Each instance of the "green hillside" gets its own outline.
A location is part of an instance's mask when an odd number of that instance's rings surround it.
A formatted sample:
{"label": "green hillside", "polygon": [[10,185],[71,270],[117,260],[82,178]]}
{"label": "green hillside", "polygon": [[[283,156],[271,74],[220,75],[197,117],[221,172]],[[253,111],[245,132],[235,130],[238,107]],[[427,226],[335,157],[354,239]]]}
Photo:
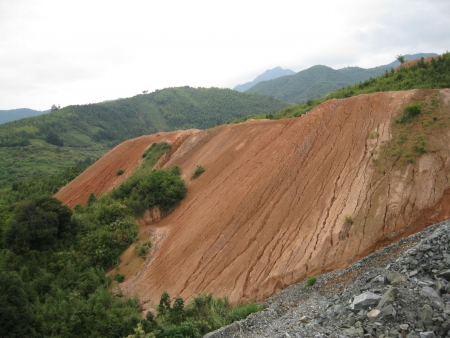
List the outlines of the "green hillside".
{"label": "green hillside", "polygon": [[375,78],[371,78],[360,83],[342,88],[328,95],[315,100],[310,100],[305,104],[299,104],[284,109],[275,114],[265,114],[253,115],[234,121],[240,122],[250,118],[257,119],[264,118],[277,119],[294,117],[298,117],[308,112],[314,107],[327,100],[335,98],[345,98],[358,95],[384,91],[407,90],[416,88],[419,89],[429,89],[450,88],[450,53],[446,53],[426,63],[423,58],[415,65],[407,68],[402,68],[395,71],[393,70],[386,72],[382,75]]}
{"label": "green hillside", "polygon": [[[401,65],[397,60],[389,64],[367,69],[356,67],[348,67],[336,70],[326,66],[317,65],[305,70],[299,72],[293,75],[285,76],[275,79],[261,82],[246,91],[246,93],[259,93],[273,96],[288,102],[305,103],[309,100],[320,98],[333,92],[341,88],[379,76],[399,65]],[[420,54],[404,55],[405,60],[411,60],[431,56],[437,56],[437,54],[431,53],[418,53]]]}
{"label": "green hillside", "polygon": [[303,71],[299,72],[294,75],[281,77],[273,80],[261,82],[257,84],[253,87],[246,91],[246,93],[259,93],[273,96],[289,102],[303,103],[309,100],[324,96],[341,88],[357,82],[353,78],[363,78],[364,70],[356,67],[346,68],[342,71],[333,69],[329,67],[321,65],[317,65]]}
{"label": "green hillside", "polygon": [[258,94],[239,93],[230,89],[180,87],[182,88],[170,88],[125,99],[95,104],[70,106],[39,116],[15,121],[0,125],[0,154],[2,158],[0,169],[5,174],[0,177],[0,188],[29,177],[40,177],[58,172],[68,167],[87,160],[91,161],[101,156],[112,147],[125,140],[142,135],[163,131],[192,128],[206,128],[252,114],[273,113],[290,105],[278,99]]}
{"label": "green hillside", "polygon": [[385,74],[376,78],[372,78],[349,87],[343,88],[329,95],[324,99],[339,98],[343,98],[363,94],[385,91],[397,90],[422,89],[450,88],[450,54],[446,53],[433,60],[432,58],[430,62],[425,62],[423,58],[415,65],[407,68],[401,68],[395,71],[386,72]]}

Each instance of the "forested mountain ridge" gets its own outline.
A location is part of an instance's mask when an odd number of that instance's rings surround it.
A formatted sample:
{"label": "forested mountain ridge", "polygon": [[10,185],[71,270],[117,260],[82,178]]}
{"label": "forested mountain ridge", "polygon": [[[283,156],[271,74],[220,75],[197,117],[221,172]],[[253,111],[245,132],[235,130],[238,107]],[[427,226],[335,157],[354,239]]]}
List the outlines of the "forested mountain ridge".
{"label": "forested mountain ridge", "polygon": [[327,94],[350,84],[352,80],[348,76],[338,71],[323,65],[317,65],[293,75],[281,77],[273,80],[261,82],[245,92],[252,93],[261,93],[279,98],[287,101],[296,103],[305,102],[309,99],[321,97]]}
{"label": "forested mountain ridge", "polygon": [[[246,93],[259,93],[273,96],[289,102],[301,103],[305,103],[309,100],[316,99],[324,96],[344,87],[373,78],[375,78],[400,65],[400,62],[396,60],[390,64],[366,69],[358,67],[348,67],[336,70],[326,66],[318,65],[309,68],[292,75],[258,83],[246,91]],[[423,57],[434,56],[438,55],[434,53],[419,53],[404,56],[405,60],[411,60]]]}
{"label": "forested mountain ridge", "polygon": [[[208,88],[193,88],[187,87],[169,88],[129,98],[94,104],[69,106],[44,115],[15,121],[0,125],[0,154],[3,159],[0,168],[6,174],[0,180],[0,187],[19,179],[32,176],[41,176],[48,172],[52,173],[85,160],[86,158],[95,159],[120,142],[135,137],[160,131],[195,128],[206,128],[256,113],[274,113],[290,105],[273,97],[257,94],[240,93],[230,89]],[[58,150],[58,156],[54,155]]]}

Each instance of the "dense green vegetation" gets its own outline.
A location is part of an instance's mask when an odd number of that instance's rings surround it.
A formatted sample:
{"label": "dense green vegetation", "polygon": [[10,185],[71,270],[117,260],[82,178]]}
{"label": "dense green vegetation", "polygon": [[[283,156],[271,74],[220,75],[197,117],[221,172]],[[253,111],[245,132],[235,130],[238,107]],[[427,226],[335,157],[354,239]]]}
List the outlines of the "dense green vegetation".
{"label": "dense green vegetation", "polygon": [[[136,233],[136,226],[133,222],[115,221],[109,224],[98,224],[88,223],[78,217],[58,200],[48,196],[28,199],[13,206],[7,210],[3,210],[1,223],[2,237],[0,255],[1,324],[0,333],[1,337],[46,337],[50,336],[65,337],[122,337],[130,333],[141,320],[137,311],[138,299],[119,298],[108,291],[107,286],[110,280],[105,277],[104,267],[116,259],[127,243],[132,242]],[[109,261],[100,258],[107,256]]]}
{"label": "dense green vegetation", "polygon": [[0,171],[2,174],[0,177],[0,189],[10,187],[15,183],[23,182],[35,179],[47,178],[50,176],[58,175],[64,170],[82,163],[92,163],[99,158],[109,149],[109,145],[95,144],[91,147],[82,148],[66,147],[59,147],[48,143],[43,140],[32,139],[29,146],[5,147],[0,147],[0,156],[2,160],[0,163]]}
{"label": "dense green vegetation", "polygon": [[56,109],[47,114],[41,116],[19,120],[0,126],[0,146],[4,147],[29,145],[31,139],[41,139],[56,145],[74,147],[92,146],[93,142],[108,141],[115,143],[134,137],[159,131],[166,131],[191,128],[206,128],[240,117],[254,113],[275,112],[288,104],[272,97],[260,95],[251,95],[237,92],[229,89],[209,88],[192,88],[187,86],[178,88],[168,88],[148,94],[143,94],[130,98],[94,104],[70,106],[60,109]]}
{"label": "dense green vegetation", "polygon": [[186,307],[182,298],[178,297],[172,302],[169,294],[164,292],[156,309],[156,316],[149,312],[146,317],[147,322],[141,323],[135,330],[135,334],[130,337],[142,337],[147,333],[149,337],[162,338],[175,338],[179,337],[194,338],[199,338],[203,336],[207,333],[246,317],[250,314],[261,310],[263,308],[255,303],[248,303],[231,307],[226,298],[213,298],[211,294],[207,295],[205,294],[197,295]]}
{"label": "dense green vegetation", "polygon": [[10,185],[14,182],[24,180],[30,177],[42,177],[59,171],[86,159],[97,159],[114,146],[125,140],[145,134],[189,128],[206,128],[255,113],[273,113],[289,105],[275,98],[257,94],[244,94],[229,89],[180,87],[164,89],[153,93],[140,95],[130,98],[95,104],[71,106],[53,110],[47,114],[7,123],[0,126],[0,172],[6,173],[0,177],[0,188]]}
{"label": "dense green vegetation", "polygon": [[[138,330],[153,332],[159,337],[197,337],[234,319],[260,309],[255,305],[249,305],[233,310],[225,300],[216,300],[209,296],[199,296],[200,301],[185,309],[178,297],[174,306],[168,305],[155,319],[150,315],[145,319],[141,318],[138,299],[111,293],[107,288],[113,279],[105,276],[105,271],[114,268],[121,253],[136,240],[137,226],[133,220],[148,208],[155,206],[168,213],[186,194],[184,182],[179,175],[181,171],[178,166],[169,171],[152,169],[159,158],[170,149],[170,144],[163,142],[150,147],[140,168],[117,189],[97,198],[92,194],[86,206],[78,205],[73,212],[58,200],[48,195],[68,178],[76,172],[76,168],[54,177],[56,182],[47,186],[45,178],[34,184],[30,182],[16,185],[9,189],[5,189],[0,214],[0,337],[124,337]],[[227,321],[217,322],[213,308],[227,314]],[[147,243],[141,250],[144,257],[152,243]],[[115,279],[119,282],[123,281],[123,276],[118,275]],[[26,196],[27,187],[32,194]]]}
{"label": "dense green vegetation", "polygon": [[405,123],[410,121],[421,112],[422,108],[422,105],[418,102],[415,103],[411,105],[403,107],[403,114],[398,118],[396,120],[397,123]]}
{"label": "dense green vegetation", "polygon": [[363,94],[394,90],[406,90],[416,88],[446,88],[450,87],[450,54],[446,53],[429,62],[425,62],[422,58],[415,66],[400,68],[395,71],[385,72],[385,75],[373,78],[352,86],[338,90],[338,91],[326,97],[326,99],[335,98],[343,98]]}
{"label": "dense green vegetation", "polygon": [[0,205],[6,205],[18,202],[31,197],[48,195],[49,196],[54,194],[62,187],[70,182],[85,170],[94,161],[88,160],[79,163],[60,172],[39,178],[30,178],[24,181],[14,182],[9,188],[0,189]]}

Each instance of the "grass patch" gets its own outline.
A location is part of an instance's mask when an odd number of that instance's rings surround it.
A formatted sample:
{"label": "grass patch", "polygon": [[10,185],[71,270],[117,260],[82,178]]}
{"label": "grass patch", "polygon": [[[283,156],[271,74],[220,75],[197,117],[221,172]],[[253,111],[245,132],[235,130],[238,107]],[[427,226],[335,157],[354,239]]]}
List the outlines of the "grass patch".
{"label": "grass patch", "polygon": [[125,276],[122,274],[117,274],[114,278],[114,280],[120,283],[121,283],[125,280]]}
{"label": "grass patch", "polygon": [[138,246],[135,246],[135,251],[137,251],[137,256],[142,258],[145,259],[147,254],[149,250],[152,246],[152,245],[151,241],[147,241],[138,248]]}
{"label": "grass patch", "polygon": [[177,297],[172,301],[169,294],[164,292],[156,309],[158,314],[155,317],[150,311],[146,319],[148,323],[143,322],[143,328],[146,333],[155,333],[157,337],[202,337],[207,333],[242,319],[246,318],[249,314],[263,310],[265,307],[254,303],[239,304],[233,307],[229,303],[228,298],[215,298],[210,294],[203,293],[194,297],[192,301],[185,306],[184,301],[181,297]]}
{"label": "grass patch", "polygon": [[309,277],[306,282],[307,287],[311,287],[315,284],[317,280],[316,281],[316,277],[312,276],[313,277]]}
{"label": "grass patch", "polygon": [[[397,122],[391,124],[391,130],[392,138],[379,146],[377,159],[373,162],[377,168],[377,172],[381,174],[388,168],[395,166],[407,170],[406,166],[414,164],[422,156],[428,151],[442,148],[437,139],[430,136],[447,133],[446,126],[450,113],[445,107],[443,103],[443,97],[438,93],[425,90],[420,92],[418,101],[404,106],[399,117],[393,121]],[[379,179],[378,175],[373,179]]]}
{"label": "grass patch", "polygon": [[426,143],[423,137],[423,136],[420,135],[416,137],[415,136],[414,141],[415,143],[413,147],[415,152],[420,156],[426,151]]}
{"label": "grass patch", "polygon": [[369,135],[370,140],[371,139],[374,139],[379,137],[379,132],[377,131],[372,131]]}
{"label": "grass patch", "polygon": [[197,165],[197,167],[192,177],[193,179],[197,178],[205,171],[204,167],[200,166],[202,165]]}
{"label": "grass patch", "polygon": [[349,224],[349,225],[353,224],[353,217],[349,215],[346,215],[345,218],[345,224]]}
{"label": "grass patch", "polygon": [[422,105],[418,102],[416,102],[412,104],[403,108],[403,113],[400,117],[395,120],[398,123],[404,123],[411,122],[414,118],[415,117],[420,114],[422,110]]}

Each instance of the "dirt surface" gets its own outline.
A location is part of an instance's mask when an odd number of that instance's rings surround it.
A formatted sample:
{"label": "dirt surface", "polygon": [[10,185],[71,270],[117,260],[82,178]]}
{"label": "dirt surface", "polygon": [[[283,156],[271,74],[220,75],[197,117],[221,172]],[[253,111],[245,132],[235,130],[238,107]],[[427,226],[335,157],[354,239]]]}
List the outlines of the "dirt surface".
{"label": "dirt surface", "polygon": [[[417,100],[429,100],[440,95],[442,116],[437,120],[442,130],[450,121],[447,115],[449,90],[436,91],[413,90],[404,92],[385,92],[326,102],[299,118],[273,121],[265,120],[251,120],[241,124],[227,125],[201,131],[194,130],[143,137],[118,146],[58,193],[63,202],[72,206],[87,199],[91,191],[98,193],[109,190],[123,180],[114,173],[122,167],[126,173],[136,167],[144,150],[154,142],[164,139],[178,143],[171,155],[164,159],[166,167],[180,165],[189,189],[187,196],[173,213],[156,224],[146,226],[143,220],[140,225],[141,233],[152,229],[159,239],[156,247],[138,273],[126,279],[121,288],[128,295],[137,294],[147,307],[158,302],[162,291],[168,291],[173,298],[179,295],[188,300],[196,293],[211,292],[216,296],[228,296],[231,302],[264,299],[289,285],[314,275],[345,267],[375,250],[439,221],[449,218],[450,184],[450,132],[437,132],[426,136],[432,140],[427,146],[428,151],[411,164],[399,160],[381,168],[373,158],[391,138],[394,118],[401,114],[403,107]],[[198,179],[190,179],[198,164],[207,169]],[[352,220],[351,224],[345,222],[346,216]]]}

